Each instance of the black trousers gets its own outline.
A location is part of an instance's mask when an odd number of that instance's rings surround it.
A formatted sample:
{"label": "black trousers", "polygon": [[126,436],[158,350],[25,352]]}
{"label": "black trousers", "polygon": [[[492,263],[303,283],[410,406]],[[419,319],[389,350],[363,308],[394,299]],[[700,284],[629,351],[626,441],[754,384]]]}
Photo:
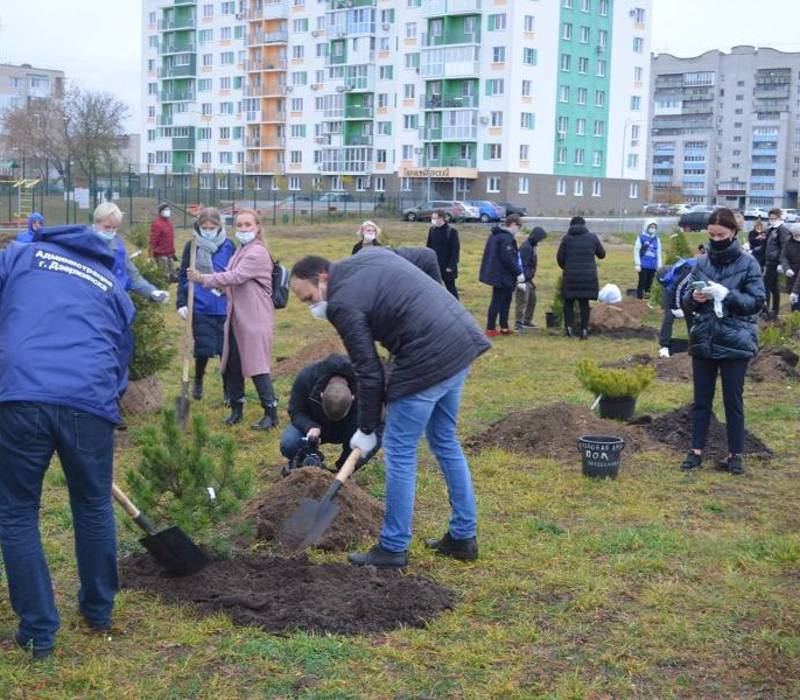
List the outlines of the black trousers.
{"label": "black trousers", "polygon": [[488,311],[487,320],[487,330],[495,330],[498,316],[499,314],[499,324],[501,329],[507,329],[509,326],[509,315],[513,294],[513,288],[499,287],[492,287],[492,296]]}
{"label": "black trousers", "polygon": [[692,357],[693,370],[694,404],[692,412],[692,448],[702,450],[705,446],[713,404],[717,375],[721,376],[727,431],[728,447],[730,454],[741,454],[744,449],[744,413],[743,392],[746,369],[749,363],[749,359],[714,360]]}
{"label": "black trousers", "polygon": [[444,273],[442,273],[443,282],[447,290],[457,299],[459,299],[459,293],[456,286],[455,278]]}
{"label": "black trousers", "polygon": [[765,308],[769,309],[771,305],[771,310],[777,315],[779,311],[780,303],[780,276],[777,270],[777,265],[768,263],[764,270],[764,282],[766,294],[766,299]]}
{"label": "black trousers", "polygon": [[[231,403],[244,401],[245,383],[241,365],[241,359],[234,332],[231,328],[229,332],[229,349],[227,361],[223,377],[224,384],[227,389]],[[256,389],[262,407],[266,408],[274,406],[276,402],[270,374],[263,374],[255,375],[251,378]]]}
{"label": "black trousers", "polygon": [[589,299],[567,299],[563,299],[564,321],[565,328],[574,329],[574,302],[577,301],[579,305],[580,315],[580,327],[581,331],[588,330],[590,311]]}
{"label": "black trousers", "polygon": [[637,298],[642,299],[646,293],[649,297],[656,271],[654,270],[642,268],[638,274]]}

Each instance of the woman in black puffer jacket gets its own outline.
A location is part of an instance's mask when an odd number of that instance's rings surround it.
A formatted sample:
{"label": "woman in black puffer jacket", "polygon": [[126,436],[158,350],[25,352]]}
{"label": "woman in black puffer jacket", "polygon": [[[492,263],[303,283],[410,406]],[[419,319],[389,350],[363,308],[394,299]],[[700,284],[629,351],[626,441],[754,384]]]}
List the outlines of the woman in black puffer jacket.
{"label": "woman in black puffer jacket", "polygon": [[717,374],[721,375],[727,427],[729,455],[718,466],[734,475],[743,474],[744,422],[743,387],[748,362],[758,352],[758,334],[757,315],[765,303],[765,292],[760,266],[752,256],[744,254],[736,237],[738,226],[730,209],[721,208],[713,211],[708,225],[709,253],[698,260],[683,298],[685,314],[693,314],[689,351],[693,364],[694,404],[692,414],[692,446],[680,468],[688,471],[700,466],[710,420]]}

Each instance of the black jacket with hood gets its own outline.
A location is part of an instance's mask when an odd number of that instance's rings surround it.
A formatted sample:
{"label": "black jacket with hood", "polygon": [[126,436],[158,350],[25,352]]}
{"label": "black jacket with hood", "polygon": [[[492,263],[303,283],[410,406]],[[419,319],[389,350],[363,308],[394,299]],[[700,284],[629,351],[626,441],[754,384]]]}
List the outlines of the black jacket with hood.
{"label": "black jacket with hood", "polygon": [[[458,275],[458,266],[460,254],[460,243],[458,231],[446,221],[441,227],[431,226],[429,230],[426,246],[435,252],[442,277],[454,280]],[[453,270],[448,274],[447,269]]]}
{"label": "black jacket with hood", "polygon": [[543,228],[537,226],[532,231],[526,240],[519,248],[519,253],[522,264],[523,273],[527,282],[531,282],[536,273],[538,261],[537,245],[548,236]]}
{"label": "black jacket with hood", "polygon": [[563,271],[562,298],[567,299],[597,299],[599,292],[599,281],[597,265],[595,258],[603,259],[606,255],[605,250],[599,238],[584,225],[574,225],[569,227],[567,234],[562,239],[557,254],[557,261],[559,266]]}
{"label": "black jacket with hood", "polygon": [[519,264],[517,244],[511,231],[500,226],[493,226],[486,242],[480,268],[479,281],[493,287],[509,288],[513,289],[517,283],[517,277],[522,271]]}

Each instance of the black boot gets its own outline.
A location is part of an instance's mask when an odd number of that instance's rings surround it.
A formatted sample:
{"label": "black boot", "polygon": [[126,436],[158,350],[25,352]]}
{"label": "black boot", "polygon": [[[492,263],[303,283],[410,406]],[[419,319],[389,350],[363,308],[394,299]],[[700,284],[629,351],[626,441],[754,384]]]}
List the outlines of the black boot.
{"label": "black boot", "polygon": [[265,412],[263,417],[258,421],[251,425],[251,429],[255,430],[266,431],[278,426],[279,420],[277,410],[277,400],[272,405],[268,405],[264,407]]}
{"label": "black boot", "polygon": [[203,395],[203,383],[202,378],[198,379],[196,378],[194,382],[193,389],[193,398],[198,401],[202,399]]}
{"label": "black boot", "polygon": [[360,566],[367,565],[375,566],[377,568],[402,568],[408,566],[408,556],[407,552],[391,552],[385,549],[378,543],[365,553],[357,552],[352,552],[348,554],[348,561],[352,564]]}
{"label": "black boot", "polygon": [[477,539],[474,537],[462,540],[455,540],[448,532],[440,539],[428,539],[425,543],[427,547],[436,551],[439,555],[452,557],[456,559],[467,561],[472,561],[478,559],[478,550]]}
{"label": "black boot", "polygon": [[691,471],[695,469],[700,468],[702,464],[702,456],[695,453],[694,451],[690,450],[687,455],[683,462],[681,463],[680,468],[683,471]]}
{"label": "black boot", "polygon": [[243,401],[240,400],[231,402],[231,414],[224,420],[224,424],[230,426],[238,423],[242,420],[243,414]]}
{"label": "black boot", "polygon": [[195,373],[193,389],[193,398],[196,400],[201,400],[203,395],[203,382],[206,366],[207,366],[208,358],[203,357],[195,358]]}

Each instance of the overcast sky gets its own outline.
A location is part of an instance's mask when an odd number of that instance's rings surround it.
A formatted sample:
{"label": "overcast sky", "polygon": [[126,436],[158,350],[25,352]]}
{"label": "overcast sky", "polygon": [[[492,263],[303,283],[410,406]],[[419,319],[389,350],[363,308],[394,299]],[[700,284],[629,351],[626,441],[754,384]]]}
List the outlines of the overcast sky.
{"label": "overcast sky", "polygon": [[[38,67],[64,70],[69,78],[87,87],[114,92],[129,104],[132,112],[129,129],[138,130],[138,106],[140,91],[141,0],[0,0],[0,63],[30,63]],[[789,51],[800,51],[800,0],[653,0],[653,51],[690,57],[711,49],[727,50],[738,44],[751,44]]]}

